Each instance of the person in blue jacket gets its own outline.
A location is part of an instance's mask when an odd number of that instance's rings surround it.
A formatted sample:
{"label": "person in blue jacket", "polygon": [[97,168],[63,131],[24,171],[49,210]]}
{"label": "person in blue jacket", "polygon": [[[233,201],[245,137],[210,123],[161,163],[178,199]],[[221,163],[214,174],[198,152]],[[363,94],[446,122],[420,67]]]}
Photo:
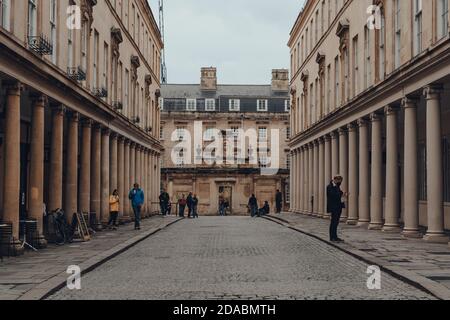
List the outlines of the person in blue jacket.
{"label": "person in blue jacket", "polygon": [[135,218],[135,230],[140,230],[141,210],[144,203],[144,194],[143,190],[139,187],[139,184],[135,183],[133,188],[129,193],[129,198],[131,201],[132,206]]}

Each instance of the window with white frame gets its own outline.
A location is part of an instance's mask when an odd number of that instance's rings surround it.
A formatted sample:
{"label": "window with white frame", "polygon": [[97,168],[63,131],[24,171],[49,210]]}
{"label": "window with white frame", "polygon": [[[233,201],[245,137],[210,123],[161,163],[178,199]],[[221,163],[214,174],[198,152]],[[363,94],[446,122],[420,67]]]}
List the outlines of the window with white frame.
{"label": "window with white frame", "polygon": [[448,30],[449,24],[448,15],[449,7],[448,9],[449,1],[447,0],[437,0],[437,36],[439,40],[448,34]]}
{"label": "window with white frame", "polygon": [[178,126],[176,129],[176,134],[179,141],[184,141],[185,137],[185,134],[186,128],[182,126]]}
{"label": "window with white frame", "polygon": [[291,136],[291,129],[292,128],[288,127],[286,129],[286,140],[289,140]]}
{"label": "window with white frame", "polygon": [[160,126],[160,140],[164,140],[164,127],[162,126]]}
{"label": "window with white frame", "polygon": [[159,106],[160,110],[164,110],[164,98],[160,97],[159,100]]}
{"label": "window with white frame", "polygon": [[67,42],[68,48],[68,61],[67,66],[68,68],[72,68],[73,66],[73,31],[74,30],[70,29],[68,31],[68,38]]}
{"label": "window with white frame", "polygon": [[380,80],[384,80],[386,67],[386,52],[385,43],[386,43],[385,39],[386,35],[385,20],[384,12],[381,12],[381,27],[378,33],[379,41],[379,51],[378,55],[379,71],[379,76]]}
{"label": "window with white frame", "polygon": [[367,88],[371,86],[371,81],[372,77],[371,70],[371,53],[370,55],[371,49],[371,45],[370,41],[371,31],[369,28],[365,27],[365,35],[364,56],[365,54],[364,66],[365,88]]}
{"label": "window with white frame", "polygon": [[285,100],[285,112],[290,112],[291,108],[290,104],[290,100]]}
{"label": "window with white frame", "polygon": [[261,141],[266,141],[267,139],[267,128],[265,127],[259,127],[258,130],[258,140]]}
{"label": "window with white frame", "polygon": [[268,166],[269,164],[269,159],[267,155],[267,152],[265,151],[264,150],[263,154],[260,155],[259,158],[260,167],[264,168]]}
{"label": "window with white frame", "polygon": [[56,51],[57,33],[56,35],[57,21],[56,17],[57,13],[57,0],[51,0],[50,3],[50,41],[52,45],[53,48],[51,60],[52,60],[52,63],[56,64],[56,58],[57,56]]}
{"label": "window with white frame", "polygon": [[197,107],[197,103],[196,99],[187,99],[186,102],[186,110],[189,111],[196,111]]}
{"label": "window with white frame", "polygon": [[400,53],[401,51],[401,22],[400,17],[401,19],[401,13],[400,0],[395,0],[395,15],[394,19],[395,37],[394,59],[395,67],[396,68],[400,67],[401,59]]}
{"label": "window with white frame", "polygon": [[184,157],[184,149],[181,149],[177,152],[176,157],[176,166],[180,167],[184,165],[185,164]]}
{"label": "window with white frame", "polygon": [[285,187],[285,195],[286,203],[290,203],[290,183],[289,178],[286,182]]}
{"label": "window with white frame", "polygon": [[[89,23],[85,22],[82,24],[81,35],[81,66],[82,70],[86,72],[87,70],[87,61],[88,39],[88,24]],[[114,77],[113,75],[113,79],[114,81]]]}
{"label": "window with white frame", "polygon": [[229,102],[229,111],[240,111],[240,100],[238,99],[230,99]]}
{"label": "window with white frame", "polygon": [[[94,33],[93,54],[93,84],[94,88],[98,88],[98,84],[99,60],[99,34],[97,30],[95,30]],[[128,83],[126,83],[125,86],[126,90],[125,94],[126,98],[126,106],[128,106]],[[126,71],[126,76],[128,80],[128,71]]]}
{"label": "window with white frame", "polygon": [[414,41],[413,39],[414,45],[414,55],[419,55],[422,50],[422,0],[414,0],[414,12],[413,10],[414,18]]}
{"label": "window with white frame", "polygon": [[206,99],[205,102],[205,110],[208,111],[215,111],[215,99]]}
{"label": "window with white frame", "polygon": [[37,35],[37,0],[28,0],[28,37],[32,37]]}
{"label": "window with white frame", "polygon": [[290,169],[291,161],[291,157],[289,153],[287,153],[286,156],[286,168],[289,169]]}
{"label": "window with white frame", "polygon": [[204,139],[204,141],[213,141],[214,139],[215,127],[211,126],[207,126],[205,130]]}
{"label": "window with white frame", "polygon": [[10,16],[11,4],[11,0],[0,0],[0,26],[5,29],[9,31],[10,31]]}
{"label": "window with white frame", "polygon": [[257,99],[257,111],[262,112],[267,112],[268,110],[268,100],[263,99],[259,99],[258,101]]}

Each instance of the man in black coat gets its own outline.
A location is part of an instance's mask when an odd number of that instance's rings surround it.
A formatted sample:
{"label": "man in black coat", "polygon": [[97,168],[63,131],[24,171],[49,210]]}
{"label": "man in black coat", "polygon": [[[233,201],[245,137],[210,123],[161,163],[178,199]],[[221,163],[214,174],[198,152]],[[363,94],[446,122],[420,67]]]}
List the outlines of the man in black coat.
{"label": "man in black coat", "polygon": [[340,175],[336,175],[327,187],[327,212],[331,213],[330,236],[330,241],[335,242],[342,242],[343,240],[339,238],[337,234],[337,230],[340,220],[343,208],[345,208],[345,204],[343,200],[344,192],[340,189],[343,179]]}
{"label": "man in black coat", "polygon": [[282,194],[277,188],[276,195],[276,213],[281,213],[282,207],[282,201],[283,203]]}
{"label": "man in black coat", "polygon": [[193,215],[193,209],[194,203],[193,196],[192,192],[190,192],[186,200],[187,200],[188,214],[188,218],[191,218]]}
{"label": "man in black coat", "polygon": [[249,200],[248,204],[249,210],[250,208],[251,217],[254,217],[258,215],[258,205],[257,200],[254,194],[253,193]]}

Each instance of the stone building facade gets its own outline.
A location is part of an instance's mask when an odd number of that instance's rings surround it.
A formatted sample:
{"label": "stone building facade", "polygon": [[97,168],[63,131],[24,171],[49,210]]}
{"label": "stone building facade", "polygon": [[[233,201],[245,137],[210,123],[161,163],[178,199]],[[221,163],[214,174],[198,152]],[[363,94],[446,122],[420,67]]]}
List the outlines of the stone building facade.
{"label": "stone building facade", "polygon": [[121,198],[121,219],[128,220],[132,214],[127,195],[134,181],[140,183],[146,194],[145,215],[158,211],[157,199],[160,188],[160,155],[163,149],[159,140],[160,52],[163,45],[158,27],[146,0],[30,0],[26,1],[0,0],[0,221],[12,223],[14,242],[19,243],[19,220],[36,218],[41,245],[45,245],[43,210],[44,203],[48,212],[62,207],[70,218],[73,212],[95,212],[100,222],[107,222],[109,214],[109,194],[117,188]]}
{"label": "stone building facade", "polygon": [[[189,192],[196,193],[199,199],[199,213],[205,215],[213,215],[218,213],[218,204],[220,195],[229,200],[232,215],[247,214],[247,202],[252,193],[256,195],[260,207],[268,200],[273,213],[275,205],[275,194],[277,189],[283,192],[285,205],[289,199],[288,181],[289,171],[289,151],[287,143],[289,136],[289,79],[287,70],[273,70],[272,85],[217,85],[216,68],[202,68],[201,84],[181,85],[174,84],[162,85],[162,110],[161,137],[164,147],[162,170],[162,184],[171,196],[171,200],[174,204],[183,194],[187,196]],[[249,135],[254,132],[258,145],[252,148]],[[211,143],[223,139],[224,143],[219,142],[214,150],[208,151]],[[272,172],[264,172],[273,166],[280,167]],[[248,134],[244,140],[244,134]]]}
{"label": "stone building facade", "polygon": [[292,191],[291,212],[326,217],[326,186],[337,172],[344,177],[343,189],[349,193],[343,219],[348,223],[371,229],[381,229],[385,231],[402,232],[405,237],[423,237],[426,241],[449,242],[444,229],[450,229],[450,88],[450,49],[448,0],[407,1],[403,0],[308,0],[299,15],[290,35],[289,46],[291,50],[291,96],[292,100],[291,123],[293,134],[290,144],[292,155]]}

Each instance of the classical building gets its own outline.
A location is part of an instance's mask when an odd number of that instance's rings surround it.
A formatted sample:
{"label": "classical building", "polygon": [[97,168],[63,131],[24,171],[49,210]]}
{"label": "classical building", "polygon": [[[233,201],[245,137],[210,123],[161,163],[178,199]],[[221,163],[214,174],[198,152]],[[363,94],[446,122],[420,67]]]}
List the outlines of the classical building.
{"label": "classical building", "polygon": [[36,220],[41,244],[46,245],[43,221],[44,203],[48,212],[62,207],[70,218],[74,212],[95,212],[99,221],[106,222],[109,214],[109,195],[115,189],[119,189],[122,219],[127,220],[132,215],[127,193],[136,180],[146,192],[145,215],[158,210],[157,199],[160,187],[159,157],[163,149],[159,141],[160,52],[163,45],[159,30],[147,1],[143,0],[32,0],[26,1],[0,0],[0,221],[12,224],[14,241],[18,247],[20,220]]}
{"label": "classical building", "polygon": [[444,229],[450,229],[450,119],[450,49],[448,0],[407,1],[401,0],[356,0],[340,1],[308,0],[299,15],[290,35],[292,77],[291,82],[292,113],[291,117],[292,137],[290,144],[293,159],[292,164],[291,211],[326,218],[326,186],[337,173],[344,177],[343,189],[349,192],[343,218],[348,223],[371,229],[400,232],[406,237],[422,237],[429,242],[449,242]]}
{"label": "classical building", "polygon": [[201,68],[201,84],[187,85],[168,84],[162,86],[161,93],[163,100],[161,104],[162,113],[161,136],[165,151],[163,155],[162,174],[162,182],[175,204],[181,196],[191,192],[196,193],[199,199],[199,213],[204,214],[217,214],[220,194],[229,201],[232,215],[247,214],[247,202],[253,192],[256,196],[261,207],[266,200],[270,203],[272,212],[275,205],[275,195],[277,188],[284,193],[284,202],[289,201],[288,179],[289,169],[289,151],[287,143],[289,136],[289,78],[287,70],[273,70],[272,85],[217,85],[216,68]]}

